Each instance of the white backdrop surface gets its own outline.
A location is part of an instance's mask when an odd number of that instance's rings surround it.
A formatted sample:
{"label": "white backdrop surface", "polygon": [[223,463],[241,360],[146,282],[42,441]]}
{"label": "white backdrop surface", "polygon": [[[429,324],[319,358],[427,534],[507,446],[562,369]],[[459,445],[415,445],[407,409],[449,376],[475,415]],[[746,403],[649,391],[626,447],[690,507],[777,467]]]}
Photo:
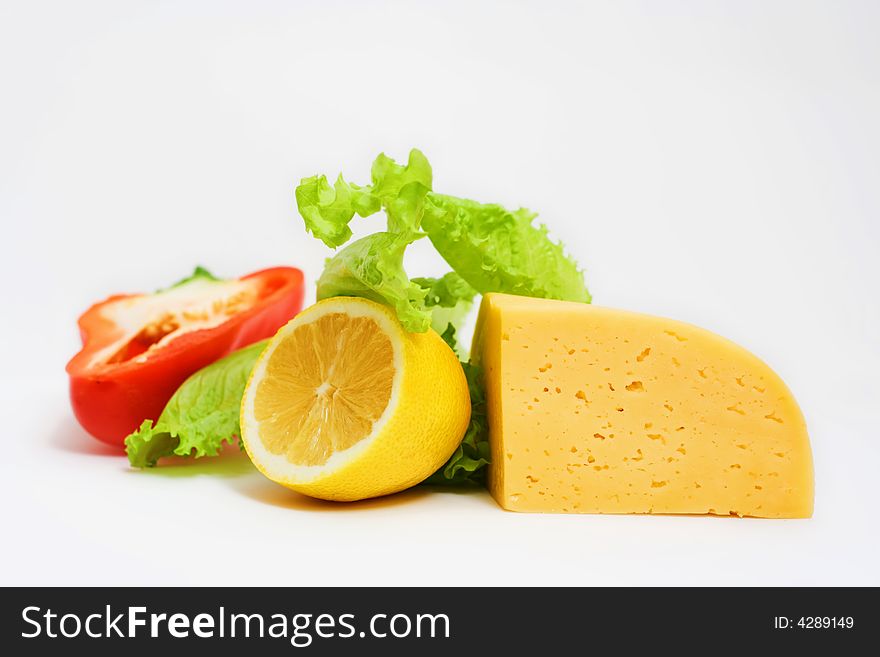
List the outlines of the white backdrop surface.
{"label": "white backdrop surface", "polygon": [[[5,443],[0,464],[4,538],[0,545],[0,584],[733,584],[880,584],[877,473],[880,450],[878,430],[880,190],[880,4],[871,2],[467,2],[0,2],[0,209],[4,238],[0,388]],[[502,512],[486,493],[436,493],[419,489],[386,499],[345,506],[310,501],[264,480],[242,456],[140,472],[84,434],[69,413],[64,365],[79,346],[74,320],[90,303],[114,292],[153,290],[186,275],[197,262],[229,278],[278,263],[300,266],[313,284],[328,251],[304,232],[292,198],[297,179],[320,171],[363,182],[378,151],[403,159],[411,146],[422,148],[433,164],[437,191],[534,208],[585,267],[595,303],[675,317],[707,327],[752,348],[784,377],[802,405],[811,433],[816,472],[816,512],[808,522],[713,518],[522,515]],[[441,273],[439,262],[422,243],[409,255],[410,274]]]}

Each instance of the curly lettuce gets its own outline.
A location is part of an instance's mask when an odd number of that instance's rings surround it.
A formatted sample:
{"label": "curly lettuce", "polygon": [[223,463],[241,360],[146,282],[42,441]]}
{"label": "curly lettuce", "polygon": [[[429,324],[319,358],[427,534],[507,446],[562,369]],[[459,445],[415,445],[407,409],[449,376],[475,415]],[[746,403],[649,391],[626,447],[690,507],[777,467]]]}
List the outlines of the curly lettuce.
{"label": "curly lettuce", "polygon": [[268,341],[261,341],[237,351],[191,375],[180,387],[171,398],[157,421],[145,420],[139,428],[125,439],[126,452],[132,467],[154,467],[160,458],[173,455],[201,457],[217,455],[225,443],[232,443],[240,434],[239,411],[246,384],[253,367]]}
{"label": "curly lettuce", "polygon": [[298,208],[308,231],[331,248],[343,245],[351,238],[352,232],[348,225],[355,214],[365,217],[377,212],[381,206],[378,200],[369,189],[346,183],[340,173],[334,185],[330,185],[326,177],[322,175],[303,179],[296,189],[295,196]]}
{"label": "curly lettuce", "polygon": [[[512,212],[497,204],[484,204],[434,192],[432,167],[422,152],[413,149],[404,165],[381,153],[372,164],[369,184],[361,185],[346,181],[340,173],[332,185],[324,174],[303,178],[295,191],[297,207],[308,231],[336,252],[328,259],[316,286],[318,300],[338,296],[361,296],[392,307],[406,330],[414,332],[436,330],[456,353],[463,352],[455,337],[477,294],[496,292],[586,302],[591,300],[580,269],[559,244],[550,240],[546,227],[535,223],[536,214],[521,208]],[[265,343],[258,343],[239,351],[195,373],[177,390],[156,422],[148,420],[125,440],[130,463],[137,468],[155,465],[162,457],[174,455],[213,456],[239,435],[239,407],[247,379]],[[488,425],[479,367],[462,361],[472,404],[471,420],[463,440],[449,460],[425,483],[458,486],[483,483],[489,458]],[[410,278],[404,268],[405,252],[411,243],[426,236],[453,270],[437,278]],[[386,228],[351,242],[353,217],[369,218],[384,210]],[[189,280],[214,278],[199,267]]]}
{"label": "curly lettuce", "polygon": [[408,331],[423,331],[432,325],[440,333],[448,320],[457,325],[467,311],[450,316],[444,310],[459,304],[430,303],[436,294],[421,295],[413,284],[427,290],[434,284],[428,279],[409,279],[403,267],[403,254],[410,243],[425,233],[442,257],[452,266],[455,285],[465,284],[476,293],[502,292],[527,296],[587,302],[591,300],[582,272],[560,245],[549,238],[546,226],[534,224],[536,214],[523,208],[511,211],[497,204],[485,204],[433,192],[433,172],[425,155],[413,148],[405,166],[380,153],[371,169],[371,184],[364,186],[346,183],[340,174],[334,187],[321,175],[303,179],[296,190],[297,206],[308,230],[333,249],[345,245],[352,236],[349,224],[355,214],[365,218],[383,209],[387,217],[386,231],[359,240],[328,260],[319,284],[319,297],[353,294],[384,302],[394,308]]}
{"label": "curly lettuce", "polygon": [[[482,369],[469,362],[461,362],[466,377],[471,403],[471,415],[468,427],[460,444],[444,465],[422,483],[433,485],[464,486],[484,484],[485,479],[485,466],[489,464],[488,419],[487,421],[485,394],[481,384]],[[441,335],[453,350],[457,349],[454,328],[450,323]]]}
{"label": "curly lettuce", "polygon": [[308,231],[331,248],[336,248],[345,244],[352,236],[349,224],[355,215],[367,217],[384,208],[387,216],[387,230],[391,233],[403,235],[417,231],[424,211],[426,196],[432,186],[432,170],[425,156],[418,149],[413,149],[405,166],[398,164],[392,159],[381,153],[374,161],[371,172],[371,185],[361,186],[346,182],[341,174],[332,186],[324,175],[303,178],[295,191],[297,207]]}
{"label": "curly lettuce", "polygon": [[461,278],[481,293],[502,292],[524,296],[590,302],[591,298],[584,282],[583,274],[572,259],[566,255],[561,245],[549,239],[546,226],[532,223],[537,214],[523,208],[511,212],[498,204],[482,204],[474,201],[431,193],[428,199],[428,207],[421,224],[435,248]]}
{"label": "curly lettuce", "polygon": [[324,270],[317,283],[317,299],[320,300],[336,296],[354,296],[367,298],[388,305],[395,310],[402,325],[410,332],[425,332],[431,325],[431,313],[425,305],[425,290],[407,277],[403,267],[403,258],[406,247],[421,235],[415,233],[404,235],[387,232],[377,232],[351,243],[326,262]]}
{"label": "curly lettuce", "polygon": [[431,310],[431,327],[441,335],[451,327],[459,326],[471,308],[477,291],[455,272],[449,272],[439,278],[413,278],[412,281],[421,287],[425,292],[424,301],[425,307]]}
{"label": "curly lettuce", "polygon": [[[327,260],[318,284],[318,299],[336,296],[361,296],[393,307],[404,328],[415,333],[435,329],[456,353],[462,353],[454,334],[470,310],[475,295],[496,292],[590,303],[591,299],[581,270],[560,244],[550,240],[546,226],[534,222],[536,214],[523,208],[511,211],[499,205],[481,203],[433,192],[433,172],[425,155],[413,148],[404,166],[381,153],[372,164],[370,185],[359,186],[345,181],[341,175],[332,187],[323,175],[303,179],[296,190],[297,206],[308,230],[332,249],[344,247]],[[457,451],[427,483],[457,485],[483,482],[489,457],[484,395],[479,382],[479,370],[468,362],[463,363],[473,405],[470,425]],[[453,270],[439,278],[409,278],[404,268],[404,255],[409,244],[425,235]],[[387,217],[384,231],[374,233],[345,246],[353,235],[349,225],[354,216],[369,217],[382,209]]]}
{"label": "curly lettuce", "polygon": [[407,164],[403,167],[384,154],[380,154],[373,163],[371,173],[373,194],[378,198],[387,215],[387,231],[394,233],[406,233],[418,231],[422,216],[425,210],[426,197],[432,188],[433,173],[427,158],[417,149],[412,149],[409,155]]}

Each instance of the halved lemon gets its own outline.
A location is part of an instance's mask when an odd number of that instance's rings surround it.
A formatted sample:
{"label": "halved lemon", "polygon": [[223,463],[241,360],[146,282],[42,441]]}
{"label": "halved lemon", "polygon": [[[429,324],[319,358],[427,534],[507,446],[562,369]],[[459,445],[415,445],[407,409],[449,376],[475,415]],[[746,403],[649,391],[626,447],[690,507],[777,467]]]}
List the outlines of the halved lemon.
{"label": "halved lemon", "polygon": [[460,442],[470,420],[470,401],[465,377],[456,355],[436,332],[407,333],[390,308],[372,301],[353,297],[337,297],[318,302],[295,317],[272,338],[252,372],[241,404],[241,438],[255,466],[268,478],[301,493],[328,500],[349,501],[390,494],[411,487],[428,477],[448,459]]}

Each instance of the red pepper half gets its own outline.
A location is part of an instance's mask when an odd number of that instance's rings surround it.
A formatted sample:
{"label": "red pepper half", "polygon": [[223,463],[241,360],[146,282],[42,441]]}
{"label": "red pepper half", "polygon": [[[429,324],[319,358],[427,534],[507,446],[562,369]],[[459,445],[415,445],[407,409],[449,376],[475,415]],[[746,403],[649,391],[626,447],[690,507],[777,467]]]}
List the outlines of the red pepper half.
{"label": "red pepper half", "polygon": [[154,294],[116,295],[94,305],[78,319],[83,346],[67,365],[73,411],[83,428],[99,440],[121,447],[125,438],[146,419],[157,419],[169,399],[188,376],[235,350],[271,336],[301,309],[304,289],[302,272],[296,268],[280,267],[259,271],[239,279],[219,280],[200,268],[189,278],[172,287]]}

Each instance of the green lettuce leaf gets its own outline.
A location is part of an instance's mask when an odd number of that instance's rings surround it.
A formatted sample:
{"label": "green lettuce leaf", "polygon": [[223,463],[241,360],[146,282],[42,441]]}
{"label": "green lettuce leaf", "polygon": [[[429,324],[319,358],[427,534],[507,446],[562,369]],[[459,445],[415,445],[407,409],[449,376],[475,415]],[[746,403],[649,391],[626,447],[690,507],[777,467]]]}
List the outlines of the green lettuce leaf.
{"label": "green lettuce leaf", "polygon": [[338,296],[353,296],[367,298],[393,307],[402,325],[410,332],[424,332],[430,327],[432,313],[424,306],[425,290],[409,279],[403,267],[403,258],[406,246],[423,235],[416,233],[403,235],[386,232],[377,232],[351,243],[326,261],[324,270],[317,283],[317,300]]}
{"label": "green lettuce leaf", "polygon": [[[308,229],[332,249],[346,244],[352,235],[349,224],[355,214],[365,217],[383,209],[387,218],[386,230],[353,242],[327,260],[318,284],[318,299],[339,296],[361,296],[392,306],[407,331],[422,332],[432,326],[455,351],[461,352],[454,335],[478,293],[501,292],[527,296],[587,302],[591,300],[580,269],[559,244],[549,238],[546,226],[534,224],[536,214],[522,208],[512,212],[497,204],[484,204],[433,192],[433,172],[423,153],[413,148],[405,166],[380,153],[372,165],[370,185],[361,187],[345,182],[341,176],[332,187],[323,175],[304,179],[296,191],[297,205]],[[473,407],[471,421],[461,445],[445,465],[426,482],[435,484],[460,485],[483,482],[489,457],[485,401],[478,369],[469,363],[462,363],[468,382]],[[408,278],[402,263],[407,245],[425,235],[453,270],[440,278]]]}
{"label": "green lettuce leaf", "polygon": [[345,182],[341,174],[332,187],[323,175],[303,179],[296,190],[297,206],[308,230],[333,249],[343,245],[353,236],[348,224],[356,213],[364,218],[384,207],[387,217],[387,231],[375,233],[350,244],[327,260],[317,286],[317,299],[337,296],[356,296],[368,298],[392,306],[406,329],[413,332],[423,332],[430,326],[432,312],[425,306],[425,290],[417,283],[409,280],[403,266],[404,253],[409,244],[423,236],[418,230],[432,180],[431,166],[420,151],[413,149],[405,166],[380,153],[374,162],[371,171],[371,184],[363,187]]}
{"label": "green lettuce leaf", "polygon": [[351,238],[352,232],[348,225],[355,214],[365,217],[377,212],[381,207],[379,199],[371,193],[371,188],[345,183],[341,173],[332,187],[325,176],[315,176],[302,179],[295,192],[297,206],[308,230],[332,249],[344,244]]}
{"label": "green lettuce leaf", "polygon": [[239,415],[241,401],[248,378],[258,358],[268,341],[261,341],[237,351],[195,373],[186,380],[170,399],[155,425],[152,420],[145,420],[139,429],[125,439],[126,451],[132,467],[154,466],[159,458],[172,455],[201,457],[217,455],[224,442],[230,443],[240,434]]}
{"label": "green lettuce leaf", "polygon": [[456,336],[456,330],[453,324],[449,323],[440,336],[453,351],[457,351],[458,347]]}
{"label": "green lettuce leaf", "polygon": [[[296,191],[297,204],[308,230],[330,247],[336,248],[346,243],[353,235],[348,225],[355,214],[366,217],[384,208],[387,218],[386,237],[376,238],[376,243],[391,244],[392,250],[389,255],[369,244],[359,243],[351,252],[329,259],[320,297],[351,294],[389,303],[398,311],[408,330],[419,331],[426,329],[425,315],[432,305],[446,310],[432,313],[434,330],[442,331],[448,323],[458,324],[469,308],[467,304],[431,303],[430,289],[423,308],[414,288],[406,283],[401,260],[406,247],[425,230],[435,248],[453,268],[456,282],[465,283],[479,293],[502,292],[527,296],[589,302],[591,298],[577,264],[566,255],[561,245],[550,240],[545,226],[533,224],[536,214],[522,208],[511,212],[498,204],[485,204],[432,192],[433,174],[429,161],[420,150],[412,149],[404,166],[383,154],[378,155],[371,168],[371,184],[363,187],[345,182],[341,175],[332,187],[324,175],[303,179]],[[415,282],[424,289],[434,284],[432,278]],[[344,289],[346,279],[354,285],[351,291]]]}
{"label": "green lettuce leaf", "polygon": [[432,193],[428,197],[428,204],[421,224],[435,248],[460,276],[480,293],[501,292],[525,296],[590,302],[591,298],[585,285],[583,275],[573,260],[566,256],[561,245],[550,240],[545,226],[532,224],[536,214],[522,208],[512,212],[499,205],[481,203]]}
{"label": "green lettuce leaf", "polygon": [[424,213],[426,197],[432,186],[432,169],[426,157],[417,149],[412,149],[409,154],[406,166],[401,166],[383,153],[378,156],[373,164],[371,172],[373,193],[380,201],[387,215],[387,232],[404,234],[418,230]]}
{"label": "green lettuce leaf", "polygon": [[201,266],[196,266],[192,274],[180,280],[168,287],[157,290],[157,293],[159,293],[183,286],[195,281],[204,281],[217,282],[223,280],[215,276],[205,268]]}
{"label": "green lettuce leaf", "polygon": [[[424,306],[431,311],[431,328],[442,335],[451,327],[453,331],[459,326],[470,310],[475,296],[477,292],[455,272],[450,272],[439,278],[415,278],[411,280],[426,291]],[[461,355],[461,347],[452,347]]]}
{"label": "green lettuce leaf", "polygon": [[[485,483],[486,468],[490,459],[485,396],[481,382],[481,368],[468,362],[463,362],[462,366],[467,379],[472,408],[470,422],[461,443],[446,464],[425,480],[423,484],[453,486],[481,485]],[[450,326],[451,331],[444,331],[443,337],[455,350],[454,330]]]}
{"label": "green lettuce leaf", "polygon": [[426,196],[432,186],[432,170],[425,156],[416,149],[412,149],[406,165],[400,165],[384,154],[380,154],[373,163],[371,173],[372,185],[361,186],[346,182],[340,173],[334,185],[330,185],[326,176],[318,175],[302,179],[295,191],[297,207],[308,231],[331,248],[336,248],[345,244],[353,236],[349,224],[355,214],[366,217],[376,213],[382,208],[386,210],[388,232],[404,235],[418,230],[424,210]]}
{"label": "green lettuce leaf", "polygon": [[478,292],[455,272],[449,272],[438,278],[418,277],[411,279],[426,291],[425,302],[426,306],[431,307],[453,308],[464,302],[469,303]]}

